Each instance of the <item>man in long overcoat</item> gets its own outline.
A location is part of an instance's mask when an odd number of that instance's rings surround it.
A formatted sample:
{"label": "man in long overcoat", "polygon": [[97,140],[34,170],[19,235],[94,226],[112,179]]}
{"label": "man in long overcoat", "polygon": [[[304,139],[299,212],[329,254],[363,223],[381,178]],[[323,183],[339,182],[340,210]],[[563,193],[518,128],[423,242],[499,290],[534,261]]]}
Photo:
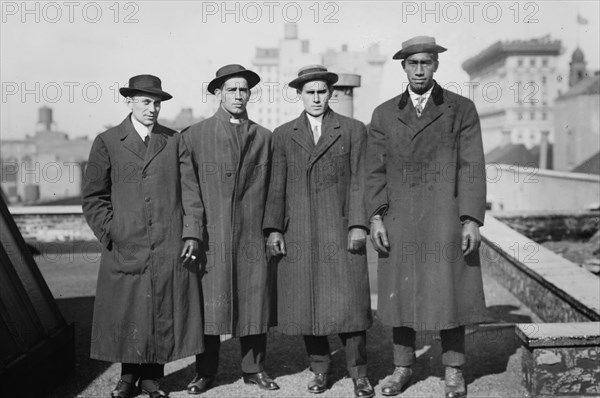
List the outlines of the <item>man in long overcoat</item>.
{"label": "man in long overcoat", "polygon": [[196,376],[188,386],[188,394],[199,394],[211,387],[218,369],[220,335],[232,335],[240,338],[244,382],[256,384],[262,389],[271,390],[279,388],[264,370],[267,337],[266,333],[275,320],[271,311],[271,279],[266,257],[262,224],[268,185],[268,175],[271,158],[271,132],[249,119],[246,109],[251,90],[261,79],[256,73],[234,64],[220,68],[208,86],[208,91],[216,95],[220,102],[219,108],[213,116],[190,127],[183,132],[184,139],[191,151],[205,208],[205,222],[204,256],[201,261],[204,304],[206,352],[196,357]]}
{"label": "man in long overcoat", "polygon": [[269,234],[267,245],[273,256],[281,256],[277,269],[278,289],[278,328],[283,334],[303,336],[313,374],[307,389],[312,393],[321,393],[328,388],[331,358],[327,335],[338,333],[346,349],[347,369],[354,382],[354,394],[359,397],[373,397],[374,392],[367,378],[366,331],[372,324],[369,287],[365,248],[367,228],[367,219],[363,201],[366,128],[360,121],[335,113],[328,105],[338,76],[320,65],[311,65],[301,69],[297,78],[288,84],[296,88],[303,102],[304,110],[299,117],[277,128],[273,134],[274,147],[272,175],[263,227]]}
{"label": "man in long overcoat", "polygon": [[485,168],[479,119],[474,104],[468,99],[443,89],[432,78],[438,67],[438,53],[447,50],[436,44],[433,37],[419,36],[402,43],[402,48],[393,58],[401,60],[409,82],[407,90],[400,95],[378,106],[373,114],[369,132],[367,150],[366,205],[371,223],[371,238],[379,254],[378,277],[378,314],[385,324],[393,327],[394,359],[395,371],[382,388],[383,395],[398,395],[409,382],[413,362],[416,330],[440,330],[445,371],[445,386],[447,398],[462,396],[466,393],[461,367],[465,363],[464,344],[465,325],[480,323],[487,319],[483,291],[478,249],[480,241],[479,226],[483,224],[486,204]]}
{"label": "man in long overcoat", "polygon": [[202,205],[190,155],[180,135],[156,122],[162,102],[172,97],[162,90],[160,78],[150,75],[141,75],[130,78],[129,86],[120,90],[132,111],[121,124],[98,135],[91,148],[82,195],[84,217],[103,246],[94,307],[91,358],[122,363],[122,375],[111,397],[128,398],[136,393],[136,383],[153,398],[167,397],[158,387],[158,379],[163,376],[163,363],[203,352],[202,323],[202,309],[199,272],[190,265],[201,240]]}

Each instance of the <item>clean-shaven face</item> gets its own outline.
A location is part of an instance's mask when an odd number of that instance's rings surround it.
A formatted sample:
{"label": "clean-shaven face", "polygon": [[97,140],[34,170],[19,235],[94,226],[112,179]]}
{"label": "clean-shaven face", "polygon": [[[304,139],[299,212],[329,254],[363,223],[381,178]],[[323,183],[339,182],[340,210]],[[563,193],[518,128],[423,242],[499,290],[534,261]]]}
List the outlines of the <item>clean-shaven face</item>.
{"label": "clean-shaven face", "polygon": [[418,94],[423,94],[433,86],[433,77],[438,67],[438,63],[430,53],[418,53],[411,55],[403,61],[403,66],[408,78],[409,84],[412,90],[413,91]]}
{"label": "clean-shaven face", "polygon": [[151,126],[156,122],[161,108],[161,101],[160,97],[155,96],[148,94],[136,95],[127,98],[127,103],[135,119],[145,126]]}
{"label": "clean-shaven face", "polygon": [[316,80],[305,83],[300,94],[301,96],[304,108],[307,113],[314,117],[318,117],[324,114],[328,107],[328,103],[331,97],[331,92],[326,81],[320,80]]}
{"label": "clean-shaven face", "polygon": [[215,90],[215,94],[219,99],[221,104],[226,111],[235,116],[243,114],[246,109],[247,104],[250,97],[250,90],[248,87],[248,83],[246,79],[242,77],[233,77],[224,82],[221,88]]}

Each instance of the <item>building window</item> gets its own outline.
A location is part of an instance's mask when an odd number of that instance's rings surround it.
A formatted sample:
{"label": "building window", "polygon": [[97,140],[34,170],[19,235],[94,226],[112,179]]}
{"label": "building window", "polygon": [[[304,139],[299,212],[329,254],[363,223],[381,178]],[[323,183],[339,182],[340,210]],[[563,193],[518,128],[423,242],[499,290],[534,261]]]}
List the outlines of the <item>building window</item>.
{"label": "building window", "polygon": [[547,83],[547,78],[546,76],[542,76],[542,83],[545,84]]}
{"label": "building window", "polygon": [[530,120],[535,120],[535,114],[534,112],[530,112]]}
{"label": "building window", "polygon": [[542,65],[545,67],[548,66],[548,59],[544,58],[542,61]]}
{"label": "building window", "polygon": [[531,58],[530,61],[530,66],[534,66],[536,65],[536,61],[535,58]]}
{"label": "building window", "polygon": [[523,115],[520,111],[518,114],[518,120],[523,120]]}
{"label": "building window", "polygon": [[547,114],[548,113],[544,112],[542,114],[542,120],[547,120]]}
{"label": "building window", "polygon": [[517,65],[519,66],[523,66],[523,59],[518,59],[517,61]]}

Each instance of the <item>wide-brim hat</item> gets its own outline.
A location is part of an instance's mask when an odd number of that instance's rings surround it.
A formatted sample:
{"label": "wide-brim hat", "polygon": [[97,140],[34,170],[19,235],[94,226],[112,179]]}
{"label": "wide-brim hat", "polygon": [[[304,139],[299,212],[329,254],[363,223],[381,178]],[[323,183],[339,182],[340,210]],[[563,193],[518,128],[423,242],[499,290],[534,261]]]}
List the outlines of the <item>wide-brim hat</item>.
{"label": "wide-brim hat", "polygon": [[447,51],[447,49],[437,44],[434,37],[426,36],[416,36],[402,43],[402,49],[397,52],[393,57],[393,59],[405,59],[413,54],[420,53],[439,53]]}
{"label": "wide-brim hat", "polygon": [[303,85],[307,82],[317,80],[323,80],[328,82],[332,85],[338,81],[338,75],[332,72],[329,72],[325,66],[321,65],[311,65],[301,68],[298,72],[298,77],[293,80],[289,83],[289,86],[298,90],[302,90]]}
{"label": "wide-brim hat", "polygon": [[162,90],[161,81],[158,77],[151,75],[137,75],[129,79],[128,87],[123,87],[119,89],[120,94],[126,97],[130,97],[141,94],[150,94],[159,97],[163,101],[171,99],[172,95]]}
{"label": "wide-brim hat", "polygon": [[208,92],[214,94],[215,90],[221,87],[224,82],[229,79],[235,77],[241,77],[245,78],[248,83],[248,88],[250,89],[257,85],[260,81],[259,75],[252,71],[247,69],[240,65],[236,64],[230,64],[222,67],[216,72],[216,76],[209,84],[207,88]]}

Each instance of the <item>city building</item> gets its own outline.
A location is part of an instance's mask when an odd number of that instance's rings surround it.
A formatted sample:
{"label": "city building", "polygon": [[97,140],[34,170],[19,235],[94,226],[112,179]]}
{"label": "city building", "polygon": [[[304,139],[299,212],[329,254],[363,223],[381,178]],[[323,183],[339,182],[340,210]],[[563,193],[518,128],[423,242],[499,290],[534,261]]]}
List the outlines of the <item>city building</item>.
{"label": "city building", "polygon": [[[360,75],[360,81],[358,86],[353,86],[354,90],[346,93],[353,95],[353,111],[354,117],[366,123],[370,122],[372,112],[377,103],[371,99],[378,98],[380,89],[382,72],[385,57],[379,53],[379,48],[375,44],[364,51],[349,51],[347,45],[342,45],[340,51],[329,49],[323,55],[310,52],[310,44],[308,40],[299,39],[297,24],[285,24],[284,29],[284,37],[279,42],[278,47],[270,48],[256,47],[256,57],[252,60],[253,69],[261,76],[261,82],[253,91],[249,107],[252,119],[271,130],[284,123],[297,117],[303,109],[300,98],[294,89],[289,88],[288,83],[296,77],[299,69],[304,66],[312,64],[323,64],[330,70],[337,73],[349,75]],[[330,105],[335,111],[337,98],[332,98]],[[346,96],[340,99],[345,100]]]}
{"label": "city building", "polygon": [[598,72],[592,73],[587,70],[584,55],[581,49],[577,48],[573,53],[570,65],[569,82],[570,88],[556,99],[554,116],[555,132],[555,143],[554,150],[555,166],[556,170],[583,172],[599,174],[593,167],[598,164],[597,160],[600,150],[600,76]]}
{"label": "city building", "polygon": [[522,144],[528,149],[541,144],[543,136],[547,137],[550,143],[554,142],[554,100],[568,89],[568,80],[558,64],[558,57],[561,53],[561,40],[552,40],[548,35],[543,37],[528,40],[498,41],[474,56],[463,62],[462,66],[469,76],[472,83],[477,84],[473,93],[473,98],[480,115],[485,153],[503,144],[507,134],[511,143]]}
{"label": "city building", "polygon": [[53,119],[52,109],[44,105],[38,112],[38,120],[35,127],[35,134],[19,140],[2,140],[0,147],[1,169],[1,185],[10,204],[18,203],[29,204],[81,195],[83,170],[91,148],[92,142],[86,138],[69,139],[67,134],[58,130],[57,126]]}
{"label": "city building", "polygon": [[183,130],[183,129],[201,121],[205,118],[201,117],[194,117],[192,108],[182,108],[177,116],[172,120],[161,118],[158,121],[158,123],[166,127],[179,131]]}

